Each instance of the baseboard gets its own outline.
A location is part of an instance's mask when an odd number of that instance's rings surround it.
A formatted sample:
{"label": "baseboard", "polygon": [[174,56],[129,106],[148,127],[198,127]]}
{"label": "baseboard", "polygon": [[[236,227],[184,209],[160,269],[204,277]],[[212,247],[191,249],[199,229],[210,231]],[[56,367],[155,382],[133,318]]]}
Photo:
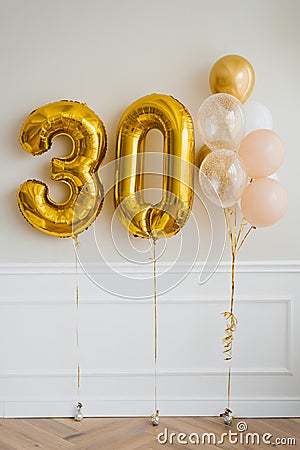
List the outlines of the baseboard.
{"label": "baseboard", "polygon": [[[277,411],[280,411],[280,417],[298,417],[300,414],[300,398],[274,398],[270,399],[262,398],[242,398],[240,399],[232,399],[231,407],[236,418],[241,417],[257,418],[266,417],[278,417]],[[97,400],[93,399],[87,400],[82,399],[83,405],[82,411],[85,417],[148,417],[153,411],[153,399],[102,399]],[[18,417],[22,418],[37,417],[74,417],[76,400],[72,401],[67,399],[56,401],[47,400],[13,401],[1,402],[0,406],[3,418],[11,418]],[[174,398],[159,400],[159,406],[161,417],[168,416],[218,416],[224,409],[226,405],[226,399],[199,399],[195,398],[191,399],[179,399]],[[274,410],[274,414],[269,412]]]}

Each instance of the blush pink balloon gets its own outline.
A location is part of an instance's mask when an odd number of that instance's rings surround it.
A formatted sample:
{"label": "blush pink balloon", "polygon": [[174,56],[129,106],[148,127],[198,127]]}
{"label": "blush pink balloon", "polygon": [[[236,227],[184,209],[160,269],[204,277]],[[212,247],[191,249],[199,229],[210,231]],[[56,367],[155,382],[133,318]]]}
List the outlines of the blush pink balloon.
{"label": "blush pink balloon", "polygon": [[241,200],[241,207],[243,215],[250,224],[256,227],[264,227],[272,225],[281,219],[287,209],[288,199],[286,190],[278,181],[268,178],[261,178],[263,179],[258,179],[252,182],[246,187]]}
{"label": "blush pink balloon", "polygon": [[273,174],[273,173],[277,171],[282,164],[284,159],[284,148],[282,140],[273,130],[261,129],[260,130],[256,130],[248,134],[241,142],[239,152],[239,156],[242,163],[247,174],[250,178],[263,178]]}

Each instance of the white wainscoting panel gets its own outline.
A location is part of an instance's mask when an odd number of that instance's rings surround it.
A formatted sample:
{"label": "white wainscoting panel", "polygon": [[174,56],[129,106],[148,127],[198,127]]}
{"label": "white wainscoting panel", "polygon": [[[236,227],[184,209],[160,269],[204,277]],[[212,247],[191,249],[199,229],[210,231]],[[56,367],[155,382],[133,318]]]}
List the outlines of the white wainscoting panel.
{"label": "white wainscoting panel", "polygon": [[[73,265],[4,265],[0,267],[1,288],[0,303],[0,340],[1,344],[0,385],[0,416],[7,417],[72,416],[77,398],[76,375],[77,356],[75,334],[76,309],[75,304],[75,271]],[[232,407],[236,416],[300,416],[300,262],[249,262],[237,264],[236,312],[239,322],[235,336],[232,366]],[[182,282],[158,297],[158,357],[157,370],[159,406],[162,415],[218,415],[226,405],[227,363],[223,361],[221,340],[224,334],[225,323],[221,313],[228,310],[230,295],[230,266],[224,262],[206,283],[199,284],[200,263],[196,265]],[[153,350],[153,302],[151,298],[125,299],[101,289],[80,269],[78,276],[80,304],[79,315],[81,378],[81,397],[85,416],[120,416],[149,415],[153,408],[154,377]],[[134,267],[114,264],[113,269],[127,275],[127,284],[134,284],[129,274],[142,277],[146,274],[151,283],[151,267]],[[178,273],[182,275],[191,267],[182,263],[175,272],[169,271],[158,277],[159,289],[175,284]],[[107,285],[113,285],[113,273],[102,266],[91,265],[88,270],[90,277],[108,281]],[[158,269],[160,275],[164,270],[163,262]]]}

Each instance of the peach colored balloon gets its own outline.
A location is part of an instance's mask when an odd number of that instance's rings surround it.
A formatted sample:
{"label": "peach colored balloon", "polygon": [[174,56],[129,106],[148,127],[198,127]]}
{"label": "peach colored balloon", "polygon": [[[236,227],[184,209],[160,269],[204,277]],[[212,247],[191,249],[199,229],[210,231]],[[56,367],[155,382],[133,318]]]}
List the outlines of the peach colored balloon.
{"label": "peach colored balloon", "polygon": [[282,165],[284,158],[284,149],[282,140],[273,130],[261,129],[260,130],[256,130],[248,134],[241,142],[239,151],[239,155],[247,175],[251,178],[263,178],[273,174]]}
{"label": "peach colored balloon", "polygon": [[241,202],[241,207],[243,215],[250,224],[256,227],[264,227],[272,225],[282,218],[286,211],[288,202],[287,193],[286,189],[277,181],[269,178],[261,178],[250,183],[246,188],[243,194]]}

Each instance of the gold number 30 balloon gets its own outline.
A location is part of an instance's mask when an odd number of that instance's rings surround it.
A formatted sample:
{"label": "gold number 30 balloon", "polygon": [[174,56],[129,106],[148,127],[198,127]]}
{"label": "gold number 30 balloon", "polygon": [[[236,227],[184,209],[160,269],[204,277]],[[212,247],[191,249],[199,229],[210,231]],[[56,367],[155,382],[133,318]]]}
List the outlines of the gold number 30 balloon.
{"label": "gold number 30 balloon", "polygon": [[[193,202],[194,133],[192,120],[190,114],[180,102],[172,97],[165,95],[153,94],[138,100],[127,109],[121,119],[118,132],[117,151],[117,165],[115,195],[115,203],[118,217],[123,225],[135,236],[155,239],[174,235],[182,228],[188,219]],[[143,193],[144,184],[143,165],[142,155],[145,150],[145,140],[148,132],[155,128],[160,130],[164,137],[164,167],[162,200],[154,205],[145,201]]]}
{"label": "gold number 30 balloon", "polygon": [[26,220],[34,227],[46,233],[61,237],[69,237],[74,236],[83,231],[93,222],[99,213],[103,202],[103,188],[99,179],[94,175],[103,160],[106,150],[106,132],[103,124],[96,114],[84,104],[70,101],[59,101],[39,108],[31,113],[23,125],[20,135],[20,142],[25,151],[34,155],[40,155],[49,150],[56,136],[65,135],[71,139],[73,146],[71,153],[67,156],[62,158],[54,158],[51,163],[51,178],[56,181],[62,181],[70,187],[69,199],[63,203],[57,203],[50,199],[47,186],[42,182],[34,180],[29,180],[22,184],[17,192],[18,204],[21,211]]}

